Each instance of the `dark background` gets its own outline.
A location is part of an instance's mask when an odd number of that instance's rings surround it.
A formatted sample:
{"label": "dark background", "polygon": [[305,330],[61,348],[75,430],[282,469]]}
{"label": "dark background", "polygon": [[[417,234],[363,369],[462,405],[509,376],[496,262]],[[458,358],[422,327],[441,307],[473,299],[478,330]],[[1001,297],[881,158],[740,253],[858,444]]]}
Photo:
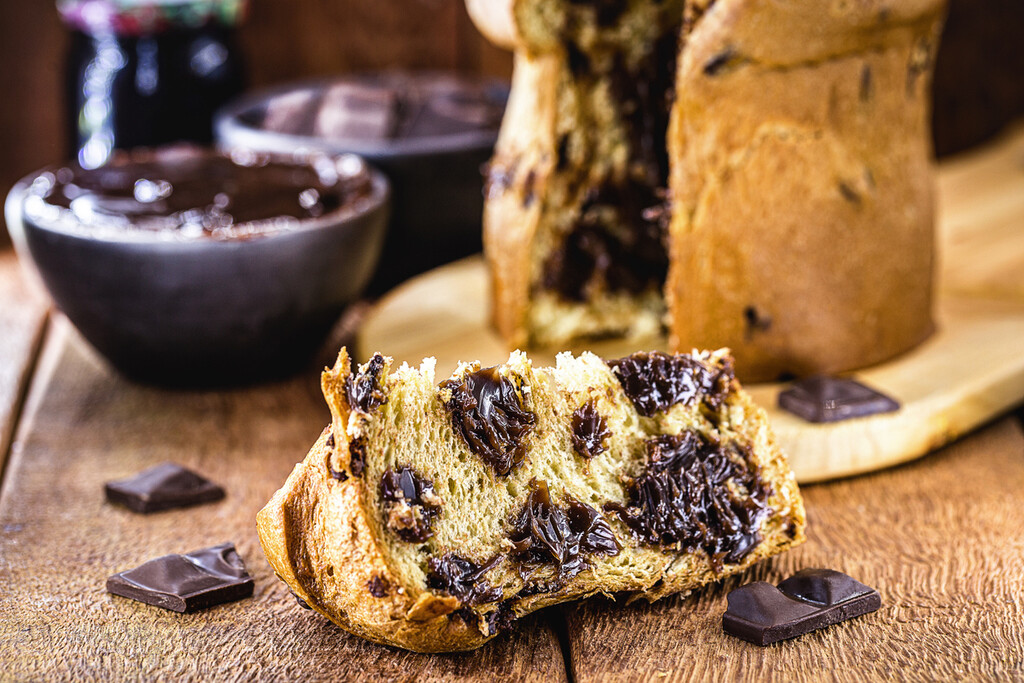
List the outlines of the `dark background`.
{"label": "dark background", "polygon": [[[239,33],[252,87],[306,77],[391,66],[442,68],[505,77],[511,75],[511,54],[490,45],[474,28],[461,0],[251,0],[249,16]],[[953,0],[935,74],[936,150],[941,155],[964,149],[997,133],[1005,123],[1024,112],[1024,0]],[[67,34],[59,19],[53,0],[0,0],[0,198],[21,177],[43,166],[63,161],[65,145],[63,123],[62,76]],[[0,230],[0,244],[7,239],[6,230]]]}
{"label": "dark background", "polygon": [[[507,78],[511,74],[512,54],[491,46],[476,30],[466,12],[463,0],[250,0],[248,19],[238,30],[251,88],[306,77],[393,66],[453,69],[468,73],[480,73]],[[63,119],[63,71],[67,34],[57,14],[54,0],[0,0],[0,201],[17,180],[36,169],[64,160],[66,143]],[[0,230],[0,245],[7,240],[6,230]]]}

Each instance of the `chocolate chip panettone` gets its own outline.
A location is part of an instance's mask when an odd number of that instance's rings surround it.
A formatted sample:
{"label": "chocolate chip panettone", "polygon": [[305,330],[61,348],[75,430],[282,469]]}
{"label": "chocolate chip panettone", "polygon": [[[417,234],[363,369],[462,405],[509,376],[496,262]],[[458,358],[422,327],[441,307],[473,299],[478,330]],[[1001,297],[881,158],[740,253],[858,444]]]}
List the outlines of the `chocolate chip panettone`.
{"label": "chocolate chip panettone", "polygon": [[421,652],[475,649],[535,609],[596,594],[625,594],[652,600],[712,582],[804,541],[804,509],[794,478],[773,438],[763,412],[752,403],[733,376],[731,359],[722,352],[672,356],[646,352],[606,363],[595,356],[562,354],[555,368],[534,368],[524,354],[515,351],[506,364],[489,369],[463,363],[450,378],[436,386],[432,358],[415,369],[378,355],[356,368],[343,348],[334,368],[323,373],[323,388],[334,420],[257,518],[260,540],[274,569],[304,603],[347,630],[372,640]]}
{"label": "chocolate chip panettone", "polygon": [[563,346],[581,338],[620,334],[644,336],[666,323],[673,348],[730,347],[742,377],[755,382],[792,374],[841,371],[881,361],[914,347],[931,333],[934,205],[929,121],[929,84],[943,8],[942,0],[867,0],[860,2],[663,1],[473,0],[470,8],[484,31],[516,49],[511,99],[490,171],[485,221],[485,248],[492,275],[495,322],[511,345]]}

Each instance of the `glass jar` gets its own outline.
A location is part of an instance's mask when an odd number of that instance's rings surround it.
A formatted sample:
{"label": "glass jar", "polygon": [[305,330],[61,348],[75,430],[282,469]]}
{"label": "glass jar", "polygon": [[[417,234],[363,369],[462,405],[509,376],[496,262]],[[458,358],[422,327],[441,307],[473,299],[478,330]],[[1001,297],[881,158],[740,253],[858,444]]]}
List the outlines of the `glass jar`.
{"label": "glass jar", "polygon": [[95,168],[105,163],[113,150],[183,141],[211,143],[213,112],[244,89],[244,68],[235,37],[236,27],[246,10],[246,0],[58,0],[58,10],[72,34],[66,64],[66,99],[69,141],[72,155],[84,168]]}

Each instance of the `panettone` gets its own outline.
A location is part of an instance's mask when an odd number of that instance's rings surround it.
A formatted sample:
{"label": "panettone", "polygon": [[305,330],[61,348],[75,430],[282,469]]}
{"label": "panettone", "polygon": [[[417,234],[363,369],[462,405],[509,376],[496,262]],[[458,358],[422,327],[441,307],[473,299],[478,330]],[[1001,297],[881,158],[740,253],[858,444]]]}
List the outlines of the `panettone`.
{"label": "panettone", "polygon": [[944,6],[942,0],[866,0],[862,2],[663,1],[471,0],[470,11],[487,34],[516,49],[512,93],[490,171],[484,221],[485,249],[492,276],[494,321],[511,345],[565,346],[580,339],[614,335],[646,337],[666,326],[674,349],[730,347],[742,377],[749,381],[850,369],[882,361],[917,345],[931,333],[934,205],[929,119],[929,84]]}

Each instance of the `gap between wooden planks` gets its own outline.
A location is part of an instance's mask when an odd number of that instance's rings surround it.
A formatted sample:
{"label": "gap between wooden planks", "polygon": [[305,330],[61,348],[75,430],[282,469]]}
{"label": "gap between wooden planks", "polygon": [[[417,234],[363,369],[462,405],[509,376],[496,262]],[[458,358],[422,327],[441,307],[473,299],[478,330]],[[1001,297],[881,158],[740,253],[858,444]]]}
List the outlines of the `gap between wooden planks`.
{"label": "gap between wooden planks", "polygon": [[[0,508],[0,679],[25,680],[348,680],[565,680],[566,668],[559,641],[546,613],[525,619],[513,635],[470,654],[428,656],[382,647],[348,634],[316,615],[299,607],[263,557],[255,529],[255,516],[330,420],[314,371],[284,383],[220,392],[164,391],[132,384],[118,376],[90,350],[63,317],[57,316],[47,339],[21,423]],[[254,598],[183,616],[105,593],[106,576],[164,554],[192,550],[227,541],[234,541],[256,583]],[[224,487],[228,496],[220,503],[142,517],[104,502],[103,483],[168,460],[193,468]]]}

